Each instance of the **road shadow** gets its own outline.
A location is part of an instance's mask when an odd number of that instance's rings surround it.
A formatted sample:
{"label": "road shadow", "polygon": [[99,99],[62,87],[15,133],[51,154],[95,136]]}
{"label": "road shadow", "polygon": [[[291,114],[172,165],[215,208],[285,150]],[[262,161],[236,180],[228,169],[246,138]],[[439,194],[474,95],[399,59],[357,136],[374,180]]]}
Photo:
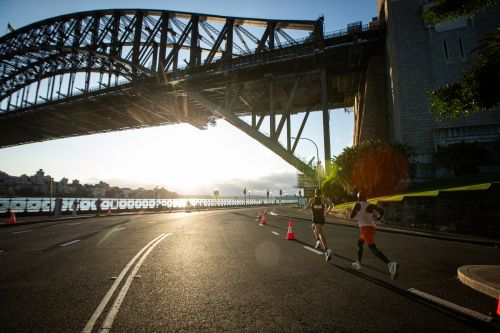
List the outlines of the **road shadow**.
{"label": "road shadow", "polygon": [[459,312],[437,303],[432,302],[427,299],[402,288],[396,286],[388,282],[375,277],[373,277],[355,269],[341,266],[335,263],[330,263],[331,266],[344,272],[352,275],[376,285],[392,292],[402,297],[420,304],[424,306],[463,323],[469,326],[480,329],[481,331],[488,332],[498,332],[494,326],[465,315]]}

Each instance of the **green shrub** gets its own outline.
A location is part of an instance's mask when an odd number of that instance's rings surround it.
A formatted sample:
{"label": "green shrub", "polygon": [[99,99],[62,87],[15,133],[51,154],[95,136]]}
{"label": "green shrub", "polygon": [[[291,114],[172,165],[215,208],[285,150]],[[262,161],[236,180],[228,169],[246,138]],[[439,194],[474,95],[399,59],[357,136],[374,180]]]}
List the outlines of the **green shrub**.
{"label": "green shrub", "polygon": [[488,150],[476,142],[472,143],[467,143],[463,142],[448,145],[446,146],[438,146],[438,150],[435,156],[436,164],[439,166],[444,167],[455,172],[455,175],[464,175],[478,173],[478,166],[488,161],[490,155]]}

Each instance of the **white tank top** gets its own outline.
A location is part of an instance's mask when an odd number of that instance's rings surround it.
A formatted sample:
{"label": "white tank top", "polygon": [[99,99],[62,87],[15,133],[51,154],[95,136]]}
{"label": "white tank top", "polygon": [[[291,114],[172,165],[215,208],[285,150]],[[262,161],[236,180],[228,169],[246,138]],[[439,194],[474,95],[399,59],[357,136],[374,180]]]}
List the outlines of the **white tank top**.
{"label": "white tank top", "polygon": [[355,218],[358,222],[359,227],[365,227],[369,226],[374,227],[376,226],[373,219],[372,213],[368,213],[366,212],[366,208],[371,204],[365,201],[364,202],[360,202],[361,207],[357,214],[356,214]]}

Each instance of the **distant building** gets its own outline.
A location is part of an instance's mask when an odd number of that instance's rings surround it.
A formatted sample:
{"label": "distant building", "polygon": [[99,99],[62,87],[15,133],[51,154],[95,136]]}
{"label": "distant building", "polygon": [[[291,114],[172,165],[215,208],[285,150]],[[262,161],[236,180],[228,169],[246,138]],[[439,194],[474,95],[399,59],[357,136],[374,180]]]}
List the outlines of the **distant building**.
{"label": "distant building", "polygon": [[127,198],[127,199],[129,198],[132,191],[130,188],[122,188],[121,191],[122,189],[122,194],[123,198]]}

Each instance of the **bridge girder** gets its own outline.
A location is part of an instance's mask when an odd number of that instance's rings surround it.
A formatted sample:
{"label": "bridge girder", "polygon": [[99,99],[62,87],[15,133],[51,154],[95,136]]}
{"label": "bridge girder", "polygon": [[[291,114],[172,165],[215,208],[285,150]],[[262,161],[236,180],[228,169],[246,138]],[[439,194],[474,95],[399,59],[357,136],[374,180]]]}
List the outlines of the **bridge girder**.
{"label": "bridge girder", "polygon": [[[35,23],[0,38],[0,147],[78,135],[186,122],[202,130],[222,117],[276,153],[303,173],[312,175],[312,168],[293,155],[311,111],[322,110],[328,124],[328,108],[351,106],[363,79],[369,53],[380,46],[382,35],[379,29],[339,33],[324,39],[321,19],[317,21],[298,21],[264,20],[145,10],[111,10],[70,14]],[[297,134],[291,134],[291,115],[305,114]],[[292,29],[300,29],[312,34],[301,40],[293,40],[289,34]],[[179,68],[178,61],[185,49],[187,67]],[[65,121],[73,125],[58,130],[53,124],[64,126]],[[269,120],[269,130],[261,128],[265,118]],[[261,28],[259,35],[255,36],[254,25]],[[91,90],[91,81],[96,81],[99,86]],[[329,150],[325,148],[325,161],[329,160]],[[83,88],[75,82],[83,78]],[[330,143],[325,136],[325,147]],[[278,141],[284,136],[285,143]],[[329,128],[323,128],[325,135]]]}
{"label": "bridge girder", "polygon": [[[255,26],[268,29],[270,22],[278,29],[295,29],[314,33],[314,21],[270,20],[230,17],[192,13],[150,10],[101,10],[64,15],[35,23],[14,31],[0,38],[0,102],[33,82],[30,78],[39,73],[41,64],[62,63],[69,53],[74,54],[79,58],[86,57],[88,63],[107,63],[99,68],[79,66],[80,62],[74,60],[73,72],[81,71],[106,73],[121,76],[112,70],[119,64],[129,68],[135,76],[145,76],[152,77],[164,72],[178,70],[180,53],[187,49],[186,58],[187,68],[193,68],[201,65],[216,62],[215,55],[219,54],[225,59],[241,55],[245,52],[239,44],[244,43],[245,49],[261,52],[273,48],[274,41],[269,38],[260,40],[260,44],[254,44],[258,38],[245,28]],[[247,34],[238,34],[238,39],[231,38],[234,27],[242,28]],[[62,72],[56,65],[47,67],[53,70],[54,76]],[[220,31],[217,26],[222,24],[224,28]],[[49,72],[45,70],[44,77],[48,76]],[[90,80],[90,75],[86,75],[86,81]],[[20,108],[17,104],[12,108]],[[133,78],[126,77],[130,82]],[[86,82],[85,87],[90,85]]]}

